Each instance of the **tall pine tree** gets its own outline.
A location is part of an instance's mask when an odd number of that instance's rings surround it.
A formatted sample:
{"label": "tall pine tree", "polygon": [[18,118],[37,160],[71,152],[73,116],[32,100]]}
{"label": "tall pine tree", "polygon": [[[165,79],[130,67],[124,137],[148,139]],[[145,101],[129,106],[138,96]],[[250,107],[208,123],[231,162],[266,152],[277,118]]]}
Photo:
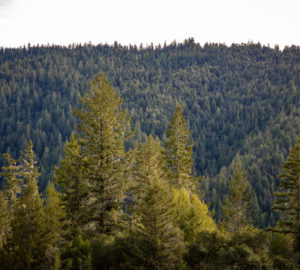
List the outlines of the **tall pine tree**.
{"label": "tall pine tree", "polygon": [[45,257],[47,244],[44,237],[46,233],[45,225],[45,221],[42,201],[38,192],[37,179],[39,175],[38,168],[36,165],[36,158],[33,149],[32,141],[30,142],[25,152],[21,156],[20,163],[21,173],[24,178],[24,188],[23,193],[17,203],[13,219],[11,224],[12,230],[11,236],[8,240],[7,251],[9,252],[7,257],[11,259],[11,269],[37,269],[43,264]]}
{"label": "tall pine tree", "polygon": [[145,144],[141,146],[137,158],[137,165],[134,171],[135,180],[138,185],[134,191],[134,198],[136,202],[133,215],[135,216],[131,229],[132,235],[132,240],[134,247],[128,251],[129,255],[128,258],[132,256],[132,264],[140,269],[168,269],[173,269],[180,261],[185,248],[182,231],[175,225],[175,204],[172,191],[169,184],[165,176],[164,167],[162,163],[162,156],[159,139],[154,140],[150,135]]}
{"label": "tall pine tree", "polygon": [[192,151],[194,143],[191,137],[191,133],[188,128],[184,118],[182,109],[180,105],[177,105],[175,112],[172,118],[168,129],[166,135],[166,139],[164,140],[166,159],[167,165],[169,169],[169,180],[172,186],[179,189],[184,187],[192,192],[197,192],[199,178],[198,180],[193,174],[192,171],[193,164]]}
{"label": "tall pine tree", "polygon": [[120,203],[124,195],[125,183],[125,178],[124,174],[126,165],[124,142],[129,130],[129,120],[126,113],[122,107],[122,101],[120,97],[117,93],[111,86],[107,78],[102,73],[91,81],[88,93],[85,94],[81,100],[82,108],[73,112],[80,122],[77,126],[77,138],[81,153],[82,161],[85,165],[85,171],[84,176],[87,180],[89,184],[89,194],[90,198],[88,207],[90,220],[98,227],[99,232],[104,233],[114,233],[117,229],[117,225],[120,224],[120,214],[121,216]]}

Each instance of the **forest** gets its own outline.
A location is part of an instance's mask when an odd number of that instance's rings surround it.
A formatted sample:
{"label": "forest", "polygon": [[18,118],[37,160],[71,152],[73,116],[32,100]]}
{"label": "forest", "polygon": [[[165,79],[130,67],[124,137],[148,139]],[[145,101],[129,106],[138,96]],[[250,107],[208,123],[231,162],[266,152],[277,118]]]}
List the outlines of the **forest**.
{"label": "forest", "polygon": [[1,187],[1,258],[4,269],[298,269],[298,244],[299,204],[296,199],[299,179],[299,137],[300,131],[299,48],[294,46],[281,50],[250,43],[228,47],[221,44],[205,44],[204,48],[190,39],[182,43],[154,47],[109,45],[38,46],[15,49],[1,48],[0,53],[1,135],[0,150],[2,154]]}

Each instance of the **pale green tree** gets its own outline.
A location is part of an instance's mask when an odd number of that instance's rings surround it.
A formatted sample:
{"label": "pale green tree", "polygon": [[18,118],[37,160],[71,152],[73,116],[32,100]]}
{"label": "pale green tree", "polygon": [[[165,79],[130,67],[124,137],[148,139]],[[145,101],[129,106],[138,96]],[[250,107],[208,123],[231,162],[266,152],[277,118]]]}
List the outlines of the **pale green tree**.
{"label": "pale green tree", "polygon": [[6,159],[7,162],[7,166],[2,167],[2,171],[0,174],[0,176],[4,177],[4,185],[3,187],[4,195],[6,198],[7,202],[7,206],[10,218],[11,219],[12,218],[15,205],[16,205],[17,197],[22,191],[22,186],[23,182],[20,176],[20,166],[18,165],[18,161],[14,159],[10,156],[11,155],[7,153],[2,156]]}
{"label": "pale green tree", "polygon": [[36,158],[33,149],[32,141],[30,142],[26,150],[21,156],[20,162],[21,173],[24,178],[24,188],[22,196],[18,200],[15,210],[14,217],[11,223],[11,235],[8,240],[7,248],[8,254],[8,258],[10,257],[13,262],[11,264],[12,269],[37,269],[44,263],[47,242],[46,244],[44,235],[46,234],[45,219],[43,208],[43,204],[39,194],[37,183],[37,179],[39,175],[38,168],[36,165]]}
{"label": "pale green tree", "polygon": [[199,198],[197,194],[191,194],[184,188],[178,190],[173,188],[175,206],[176,212],[176,223],[179,227],[184,233],[184,237],[186,242],[190,244],[195,240],[197,234],[202,231],[206,231],[211,232],[216,230],[216,226],[215,223],[210,215],[207,205],[202,201]]}
{"label": "pale green tree", "polygon": [[160,144],[160,140],[158,138],[154,139],[151,134],[149,136],[144,144],[140,145],[135,154],[134,166],[132,170],[133,176],[133,180],[131,186],[131,192],[135,203],[138,203],[145,190],[151,181],[154,173],[161,180],[167,181],[167,174],[164,169],[165,165],[164,166],[165,162],[163,154],[163,150]]}

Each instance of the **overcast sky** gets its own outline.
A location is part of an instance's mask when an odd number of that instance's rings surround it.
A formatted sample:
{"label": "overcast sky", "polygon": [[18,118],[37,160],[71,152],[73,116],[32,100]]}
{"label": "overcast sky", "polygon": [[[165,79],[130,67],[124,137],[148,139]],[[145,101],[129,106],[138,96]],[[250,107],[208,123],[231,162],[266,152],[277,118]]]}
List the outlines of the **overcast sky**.
{"label": "overcast sky", "polygon": [[111,44],[115,41],[124,45],[144,43],[144,45],[170,43],[175,40],[181,42],[188,37],[194,37],[196,41],[203,45],[207,42],[225,43],[229,45],[233,43],[246,43],[250,41],[273,45],[278,44],[282,49],[286,45],[300,45],[300,0],[165,0],[53,0],[0,0],[0,47],[16,47],[29,44],[51,44],[68,45],[74,43],[84,43],[90,41],[94,44],[105,43]]}

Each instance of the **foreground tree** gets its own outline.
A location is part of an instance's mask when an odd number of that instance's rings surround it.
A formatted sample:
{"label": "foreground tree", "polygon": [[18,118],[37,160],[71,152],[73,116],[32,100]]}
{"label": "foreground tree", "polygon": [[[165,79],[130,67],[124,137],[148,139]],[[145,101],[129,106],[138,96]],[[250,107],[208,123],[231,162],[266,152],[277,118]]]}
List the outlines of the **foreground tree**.
{"label": "foreground tree", "polygon": [[61,195],[55,188],[54,184],[50,183],[46,191],[46,197],[44,203],[44,213],[46,234],[44,236],[44,240],[47,244],[46,254],[44,263],[49,266],[50,269],[59,269],[61,265],[61,250],[65,243],[63,237],[65,234],[65,211],[61,204]]}
{"label": "foreground tree", "polygon": [[164,170],[162,150],[158,139],[153,139],[151,134],[145,143],[140,147],[136,156],[136,164],[133,171],[134,183],[131,190],[133,195],[134,204],[132,216],[132,224],[129,237],[132,244],[130,248],[126,251],[127,255],[127,260],[126,267],[137,267],[137,269],[173,269],[180,261],[185,248],[183,240],[183,235],[181,231],[175,224],[175,204],[172,192]]}
{"label": "foreground tree", "polygon": [[279,191],[275,193],[276,199],[274,203],[274,209],[281,213],[280,219],[278,222],[277,227],[278,231],[286,233],[292,233],[294,240],[294,250],[297,254],[298,257],[297,262],[299,267],[300,263],[300,137],[298,137],[297,143],[291,150],[286,162],[282,167],[284,172],[279,175],[280,179]]}
{"label": "foreground tree", "polygon": [[157,177],[163,181],[167,181],[167,174],[164,169],[164,164],[163,150],[160,145],[160,141],[158,138],[154,139],[150,134],[146,141],[144,144],[140,145],[136,152],[135,157],[135,164],[132,170],[133,175],[133,179],[130,190],[132,195],[134,204],[138,204],[146,189],[151,182],[153,178],[153,173]]}
{"label": "foreground tree", "polygon": [[206,204],[200,200],[197,194],[190,195],[186,189],[183,188],[179,190],[173,189],[176,214],[176,223],[179,227],[184,233],[185,242],[189,244],[193,242],[197,234],[202,231],[206,231],[211,232],[216,230],[216,226],[212,218],[209,214],[208,208]]}
{"label": "foreground tree", "polygon": [[7,166],[2,167],[2,171],[0,174],[0,176],[4,177],[5,182],[3,187],[4,193],[5,198],[6,196],[7,203],[7,207],[9,214],[10,219],[12,219],[15,205],[16,207],[17,196],[21,193],[23,181],[20,177],[20,168],[17,163],[18,161],[14,159],[7,153],[3,155],[7,162]]}
{"label": "foreground tree", "polygon": [[286,162],[282,167],[284,172],[279,175],[280,179],[279,191],[275,193],[276,199],[274,203],[274,210],[280,211],[281,215],[278,224],[279,228],[284,232],[293,233],[299,233],[300,229],[299,227],[300,225],[300,137],[299,137],[295,146],[291,150]]}
{"label": "foreground tree", "polygon": [[9,269],[37,269],[44,263],[47,242],[46,244],[44,235],[46,234],[45,221],[42,202],[38,192],[37,179],[39,175],[38,168],[35,163],[36,161],[32,143],[30,142],[25,152],[22,154],[20,162],[21,172],[24,178],[24,189],[22,197],[18,201],[15,210],[14,218],[12,219],[11,228],[11,235],[8,240],[7,247],[8,254],[7,258],[11,260]]}
{"label": "foreground tree", "polygon": [[[36,164],[36,159],[31,140],[28,147],[21,155],[18,166],[18,174],[16,174],[18,181],[22,180],[23,186],[17,186],[23,191],[19,196],[14,197],[13,204],[8,208],[4,209],[4,214],[10,217],[4,224],[9,227],[9,231],[6,235],[2,250],[0,253],[0,265],[5,269],[59,269],[60,265],[60,250],[62,243],[63,226],[64,212],[60,205],[60,195],[55,189],[53,184],[50,184],[47,190],[47,195],[45,201],[41,199],[38,189],[37,181],[40,174],[38,166]],[[0,198],[0,208],[3,208],[2,198]],[[2,223],[1,217],[4,215],[0,215],[0,223]]]}
{"label": "foreground tree", "polygon": [[89,206],[88,204],[90,222],[95,223],[100,233],[114,233],[120,223],[120,214],[121,216],[120,203],[124,195],[125,185],[124,173],[126,164],[124,146],[124,140],[127,135],[129,127],[129,120],[126,113],[122,108],[122,101],[117,93],[111,86],[107,78],[102,73],[91,81],[88,93],[84,95],[81,101],[82,105],[81,109],[74,112],[80,123],[77,126],[77,137],[80,150],[81,164],[84,164],[84,178],[88,181],[89,187]]}
{"label": "foreground tree", "polygon": [[7,202],[5,199],[5,197],[3,191],[0,191],[0,254],[6,239],[8,231],[9,221],[7,207]]}
{"label": "foreground tree", "polygon": [[168,185],[154,175],[145,192],[139,204],[137,212],[138,220],[133,226],[132,231],[132,240],[134,247],[129,256],[134,258],[133,265],[147,269],[174,269],[176,265],[180,263],[185,247],[182,233],[179,228],[174,225],[175,218],[173,197]]}
{"label": "foreground tree", "polygon": [[188,128],[184,119],[182,110],[181,106],[177,105],[175,112],[172,118],[168,129],[166,135],[167,138],[164,141],[167,165],[169,169],[169,180],[173,187],[179,189],[184,187],[192,192],[197,192],[198,184],[198,179],[193,176],[192,170],[193,164],[192,151],[194,144],[193,140],[191,138],[191,133]]}
{"label": "foreground tree", "polygon": [[84,176],[85,164],[84,159],[81,154],[79,145],[76,137],[72,134],[70,141],[66,143],[66,146],[64,150],[65,158],[61,161],[60,166],[55,168],[54,179],[55,183],[59,186],[62,193],[62,199],[61,197],[62,204],[66,212],[66,217],[69,230],[73,231],[83,227],[87,222],[88,216],[87,209],[85,209],[85,204],[87,203],[88,189],[88,184],[87,180]]}
{"label": "foreground tree", "polygon": [[233,178],[230,185],[230,194],[226,198],[223,207],[222,207],[224,215],[223,220],[220,227],[229,232],[235,233],[239,233],[248,228],[252,225],[252,218],[253,212],[252,205],[253,195],[247,180],[245,176],[245,173],[242,167],[241,159],[238,159],[234,167]]}
{"label": "foreground tree", "polygon": [[247,270],[251,269],[260,270],[272,270],[272,262],[269,256],[268,251],[270,244],[268,233],[255,229],[250,231],[244,231],[239,234],[233,234],[226,236],[218,231],[210,232],[200,232],[193,243],[189,247],[189,249],[185,256],[187,263],[190,267],[190,269],[201,269],[228,270],[232,269]]}

